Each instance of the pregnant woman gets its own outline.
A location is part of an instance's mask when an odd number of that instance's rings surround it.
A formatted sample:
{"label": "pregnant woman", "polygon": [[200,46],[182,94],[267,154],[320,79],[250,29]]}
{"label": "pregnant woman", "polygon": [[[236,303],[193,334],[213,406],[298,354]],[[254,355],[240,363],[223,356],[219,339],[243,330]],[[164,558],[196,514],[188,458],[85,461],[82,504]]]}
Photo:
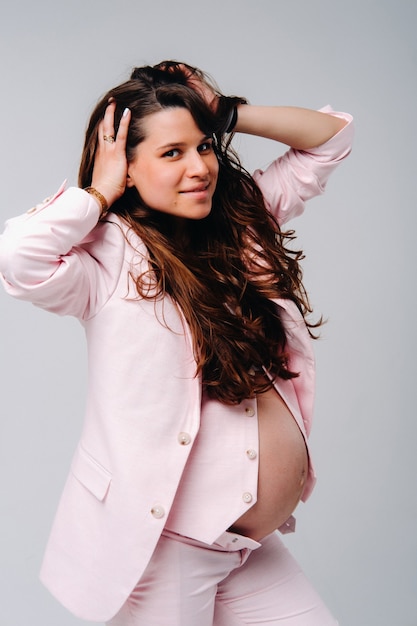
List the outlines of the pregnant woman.
{"label": "pregnant woman", "polygon": [[[84,425],[46,550],[41,578],[54,595],[78,617],[115,626],[234,626],[253,624],[284,626],[328,626],[337,624],[281,541],[276,529],[287,532],[293,528],[292,511],[313,491],[314,475],[307,442],[311,424],[314,386],[311,309],[301,280],[300,253],[288,247],[293,232],[280,231],[283,224],[303,211],[305,201],[323,191],[330,173],[349,154],[352,135],[351,116],[326,108],[319,112],[295,107],[251,106],[243,98],[223,96],[200,70],[179,62],[163,62],[156,66],[136,68],[127,82],[110,90],[96,106],[88,126],[77,187],[64,188],[23,215],[8,221],[0,242],[1,281],[8,293],[59,314],[77,316],[85,330],[88,346],[89,387]],[[286,144],[290,149],[264,170],[249,176],[229,144],[235,132],[255,135]]]}

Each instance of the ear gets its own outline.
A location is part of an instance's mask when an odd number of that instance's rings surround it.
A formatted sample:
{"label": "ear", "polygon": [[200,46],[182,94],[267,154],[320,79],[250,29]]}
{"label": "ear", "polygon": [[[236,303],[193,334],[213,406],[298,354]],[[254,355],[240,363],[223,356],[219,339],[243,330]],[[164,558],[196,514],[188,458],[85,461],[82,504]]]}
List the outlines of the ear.
{"label": "ear", "polygon": [[127,174],[126,181],[126,187],[131,188],[133,188],[135,186],[133,181],[129,174],[129,169]]}

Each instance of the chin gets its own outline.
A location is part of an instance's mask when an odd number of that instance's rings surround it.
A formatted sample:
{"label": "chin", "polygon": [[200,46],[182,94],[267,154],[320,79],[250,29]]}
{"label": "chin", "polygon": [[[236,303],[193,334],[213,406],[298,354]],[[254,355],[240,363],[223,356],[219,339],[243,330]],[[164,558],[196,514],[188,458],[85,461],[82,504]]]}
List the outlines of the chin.
{"label": "chin", "polygon": [[208,210],[201,210],[195,213],[195,215],[189,215],[188,218],[194,220],[200,220],[204,219],[210,215],[211,211],[211,207],[210,207],[206,209]]}

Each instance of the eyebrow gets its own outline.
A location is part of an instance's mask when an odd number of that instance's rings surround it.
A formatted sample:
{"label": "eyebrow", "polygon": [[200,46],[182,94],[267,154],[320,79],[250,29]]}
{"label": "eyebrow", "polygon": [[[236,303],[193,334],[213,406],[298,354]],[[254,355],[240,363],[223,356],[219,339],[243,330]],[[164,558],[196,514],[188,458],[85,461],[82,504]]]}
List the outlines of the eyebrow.
{"label": "eyebrow", "polygon": [[[187,145],[186,142],[173,142],[158,147],[157,150],[163,150],[175,148],[179,148],[184,146]],[[205,135],[200,141],[200,143],[212,139],[212,135]]]}

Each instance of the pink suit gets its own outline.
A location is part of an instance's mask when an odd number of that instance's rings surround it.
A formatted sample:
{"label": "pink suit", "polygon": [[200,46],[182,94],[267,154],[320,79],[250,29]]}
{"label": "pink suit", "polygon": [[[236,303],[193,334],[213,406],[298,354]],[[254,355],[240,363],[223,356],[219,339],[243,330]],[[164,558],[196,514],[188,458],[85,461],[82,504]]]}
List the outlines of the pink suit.
{"label": "pink suit", "polygon": [[[140,239],[128,232],[125,224],[111,212],[106,222],[97,223],[100,211],[95,199],[79,188],[60,189],[56,195],[19,217],[9,220],[0,241],[0,269],[2,284],[10,294],[62,315],[75,315],[84,326],[88,345],[89,388],[84,426],[53,525],[40,576],[47,587],[68,609],[85,620],[108,621],[122,606],[149,563],[168,518],[187,536],[212,544],[256,499],[257,467],[245,458],[230,458],[220,494],[208,486],[209,477],[197,475],[194,493],[198,515],[182,521],[169,514],[196,438],[205,408],[201,401],[201,381],[195,377],[195,366],[188,326],[168,297],[152,302],[138,298],[129,271],[139,272],[147,266],[147,251]],[[330,173],[350,151],[352,128],[350,123],[326,144],[306,152],[290,150],[265,171],[253,174],[271,211],[282,223],[302,212],[305,201],[323,191]],[[314,389],[314,362],[309,338],[299,313],[290,302],[277,300],[287,330],[291,369],[302,372],[292,383],[278,382],[278,387],[307,439],[311,425]],[[237,407],[218,406],[223,423],[240,412],[249,419],[248,438],[256,445],[256,406],[250,399]],[[315,483],[312,465],[302,499],[308,497]],[[237,431],[228,427],[223,435],[232,445]],[[350,121],[350,115],[336,113]],[[242,497],[249,492],[250,501]]]}

